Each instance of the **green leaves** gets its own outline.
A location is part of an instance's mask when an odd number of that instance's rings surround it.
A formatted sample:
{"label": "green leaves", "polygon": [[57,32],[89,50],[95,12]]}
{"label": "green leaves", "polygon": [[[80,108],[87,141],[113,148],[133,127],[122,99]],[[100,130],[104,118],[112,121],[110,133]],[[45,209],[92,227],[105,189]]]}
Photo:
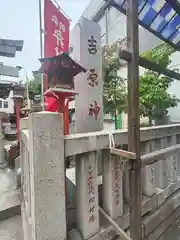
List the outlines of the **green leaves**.
{"label": "green leaves", "polygon": [[[144,74],[140,78],[140,101],[141,115],[144,116],[149,117],[150,121],[153,119],[157,118],[161,118],[168,113],[167,109],[170,107],[174,107],[178,105],[179,99],[172,95],[168,92],[170,85],[173,81],[174,80],[170,78],[156,73],[148,70],[146,70]],[[167,68],[168,66],[171,62],[170,57],[174,51],[171,47],[166,44],[163,44],[144,54],[142,55],[145,57],[149,60],[154,62],[160,65],[161,68]]]}
{"label": "green leaves", "polygon": [[34,78],[29,80],[28,83],[28,87],[30,91],[31,91],[36,95],[41,95],[41,76],[40,74],[36,74],[35,76],[34,74]]}
{"label": "green leaves", "polygon": [[110,76],[111,71],[108,75],[107,73],[106,76],[104,83],[104,92],[103,96],[104,102],[104,111],[106,114],[109,113],[113,114],[117,109],[119,113],[120,112],[121,112],[125,109],[126,97],[126,87],[124,79],[121,78],[117,76]]}
{"label": "green leaves", "polygon": [[163,43],[163,44],[160,45],[154,48],[152,51],[146,52],[143,54],[141,55],[150,61],[154,62],[158,64],[159,64],[160,68],[166,68],[171,62],[170,57],[175,51],[172,47],[168,45]]}
{"label": "green leaves", "polygon": [[104,109],[104,113],[106,114],[110,113],[112,116],[117,111],[120,113],[125,110],[126,106],[126,103],[127,89],[125,80],[119,76],[118,76],[117,72],[120,68],[122,65],[119,59],[118,53],[119,47],[118,48],[118,43],[115,43],[111,46],[104,46],[102,50],[103,56],[103,70],[104,90],[103,97]]}
{"label": "green leaves", "polygon": [[[173,79],[159,74],[149,70],[146,70],[144,74],[140,78],[140,111],[141,115],[149,117],[150,121],[154,118],[160,118],[168,113],[167,109],[170,107],[174,107],[178,105],[179,100],[168,92],[168,89],[173,80]],[[103,67],[104,89],[104,112],[113,114],[117,110],[120,112],[125,111],[127,106],[127,87],[126,80],[121,78],[117,75],[117,71],[122,67],[122,63],[119,58],[119,51],[121,47],[121,41],[117,41],[110,46],[105,46],[102,48],[103,60]],[[176,51],[168,45],[163,43],[157,47],[150,51],[142,54],[142,56],[153,62],[158,63],[160,68],[166,68],[171,62],[170,56]]]}

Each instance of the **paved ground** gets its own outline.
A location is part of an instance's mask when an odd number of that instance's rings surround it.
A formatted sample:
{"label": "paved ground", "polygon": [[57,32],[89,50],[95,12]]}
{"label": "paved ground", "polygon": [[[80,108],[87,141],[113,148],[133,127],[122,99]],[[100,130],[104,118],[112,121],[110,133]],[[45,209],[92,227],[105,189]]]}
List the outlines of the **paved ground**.
{"label": "paved ground", "polygon": [[[5,219],[4,215],[9,216],[9,212],[11,212],[12,213],[12,208],[15,208],[15,212],[17,211],[16,206],[20,205],[20,190],[16,188],[16,181],[15,172],[8,168],[4,168],[6,169],[0,169],[0,240],[22,240],[22,229],[21,216],[19,215],[7,219],[3,221],[1,220]],[[74,221],[73,222],[75,211],[75,188],[72,182],[75,182],[75,170],[74,168],[67,170],[67,177],[71,180],[67,180],[68,189],[67,193],[68,197],[68,207],[70,208],[68,212],[68,224],[69,228],[73,227]],[[10,210],[7,215],[7,209],[11,209],[11,210]],[[11,214],[10,214],[11,217],[13,215]]]}
{"label": "paved ground", "polygon": [[8,219],[4,221],[0,222],[0,240],[23,240],[22,234],[21,219],[20,215]]}
{"label": "paved ground", "polygon": [[0,197],[3,193],[11,191],[15,189],[16,189],[16,181],[15,172],[12,170],[8,168],[4,168],[6,169],[0,169]]}
{"label": "paved ground", "polygon": [[[20,204],[20,190],[18,189],[16,189],[16,181],[15,172],[12,170],[7,168],[5,169],[0,169],[0,213],[6,209],[16,206]],[[1,220],[1,215],[0,218]]]}
{"label": "paved ground", "polygon": [[[16,179],[14,171],[10,169],[6,168],[7,169],[0,169],[0,220],[2,220],[7,217],[7,216],[12,215],[12,211],[17,211],[16,205],[17,207],[20,203],[20,192],[16,187]],[[22,240],[22,232],[21,219],[20,215],[17,215],[17,216],[9,218],[3,221],[0,221],[0,240]],[[8,211],[7,210],[7,209],[11,209],[12,210]]]}

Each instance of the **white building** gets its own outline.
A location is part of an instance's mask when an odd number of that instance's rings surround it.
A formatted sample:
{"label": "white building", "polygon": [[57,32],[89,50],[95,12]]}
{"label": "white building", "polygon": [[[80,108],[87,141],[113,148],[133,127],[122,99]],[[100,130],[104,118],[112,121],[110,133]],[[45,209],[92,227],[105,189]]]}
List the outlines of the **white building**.
{"label": "white building", "polygon": [[8,114],[13,113],[14,113],[14,102],[12,98],[13,93],[11,90],[9,97],[6,99],[1,99],[0,97],[0,112],[4,112]]}
{"label": "white building", "polygon": [[[104,0],[91,0],[88,6],[84,11],[83,16],[96,22],[101,26],[102,44],[111,44],[118,39],[124,39],[126,36],[126,18],[124,14],[112,7],[106,8],[106,4]],[[139,25],[139,49],[140,53],[142,53],[153,48],[153,47],[157,46],[163,42],[151,33]],[[178,107],[169,110],[170,116],[172,122],[176,122],[180,121],[180,104]],[[180,98],[180,83],[176,80],[172,85],[170,91],[178,97]],[[176,67],[180,69],[180,63],[177,58],[180,58],[180,53],[178,52],[173,55],[172,62],[172,66],[177,65]],[[127,77],[127,72],[126,68],[120,71],[121,77]],[[140,73],[141,75],[145,69],[140,68]],[[177,64],[179,63],[179,67]]]}
{"label": "white building", "polygon": [[[12,99],[13,95],[13,91],[10,91],[9,95],[6,99],[0,98],[0,112],[3,112],[8,114],[13,113],[14,113],[14,100]],[[12,84],[12,82],[13,81],[9,80],[2,79],[2,75],[1,78],[0,83],[3,84]]]}

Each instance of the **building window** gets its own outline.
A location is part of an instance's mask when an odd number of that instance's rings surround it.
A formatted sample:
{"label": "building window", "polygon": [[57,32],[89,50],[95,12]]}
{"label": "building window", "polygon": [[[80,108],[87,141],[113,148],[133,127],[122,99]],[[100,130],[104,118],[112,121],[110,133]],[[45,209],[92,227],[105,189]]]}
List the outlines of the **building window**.
{"label": "building window", "polygon": [[2,100],[0,100],[0,108],[2,108]]}
{"label": "building window", "polygon": [[4,108],[8,108],[8,102],[6,101],[4,101]]}

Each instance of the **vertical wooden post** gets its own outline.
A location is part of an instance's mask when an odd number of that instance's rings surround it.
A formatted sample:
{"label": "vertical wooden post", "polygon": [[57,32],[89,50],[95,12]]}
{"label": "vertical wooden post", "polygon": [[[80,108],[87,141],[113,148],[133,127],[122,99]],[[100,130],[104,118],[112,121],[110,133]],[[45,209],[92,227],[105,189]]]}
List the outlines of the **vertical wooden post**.
{"label": "vertical wooden post", "polygon": [[139,55],[138,22],[138,0],[128,0],[127,17],[127,39],[128,49],[132,54],[132,58],[128,65],[128,145],[129,151],[135,152],[137,157],[136,161],[132,161],[132,168],[130,171],[130,200],[131,198],[130,205],[130,214],[131,238],[134,240],[142,240],[141,219],[141,171],[140,148],[140,126],[139,103]]}

